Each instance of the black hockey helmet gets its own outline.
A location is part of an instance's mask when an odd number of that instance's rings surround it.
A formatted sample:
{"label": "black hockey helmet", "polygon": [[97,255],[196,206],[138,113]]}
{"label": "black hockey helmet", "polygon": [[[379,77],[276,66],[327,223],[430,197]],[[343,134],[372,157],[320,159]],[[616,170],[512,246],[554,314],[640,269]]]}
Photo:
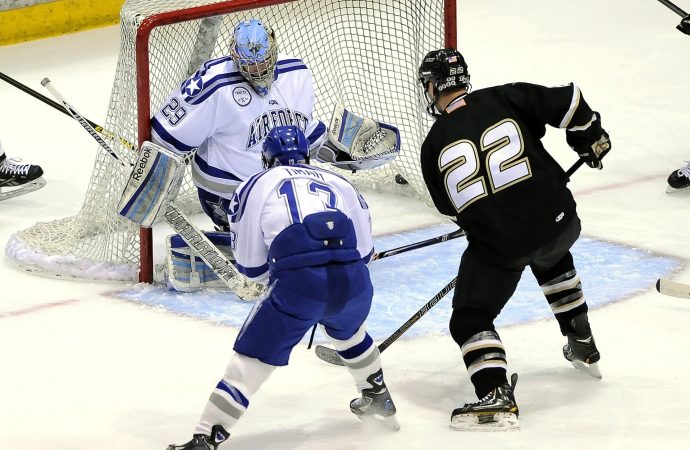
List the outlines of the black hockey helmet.
{"label": "black hockey helmet", "polygon": [[[428,112],[432,115],[439,115],[435,108],[435,102],[438,94],[450,89],[454,90],[457,89],[465,88],[469,91],[471,87],[468,67],[462,54],[454,48],[443,48],[445,49],[436,50],[429,52],[424,58],[418,70],[418,78],[422,88],[424,97],[428,103],[426,107]],[[430,82],[433,86],[433,97],[429,97],[428,88]]]}

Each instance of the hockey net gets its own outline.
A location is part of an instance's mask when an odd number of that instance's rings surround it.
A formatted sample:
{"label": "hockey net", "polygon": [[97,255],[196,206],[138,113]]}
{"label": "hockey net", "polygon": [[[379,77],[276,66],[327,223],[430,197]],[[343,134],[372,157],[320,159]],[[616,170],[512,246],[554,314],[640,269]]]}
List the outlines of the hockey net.
{"label": "hockey net", "polygon": [[[150,136],[149,119],[172,91],[207,59],[226,56],[232,29],[241,20],[257,17],[274,28],[280,52],[302,58],[313,73],[316,93],[315,117],[328,124],[335,104],[340,103],[355,113],[396,125],[401,133],[401,153],[395,161],[380,168],[347,176],[361,188],[406,193],[428,199],[418,162],[419,147],[432,121],[420,106],[415,71],[427,51],[455,43],[455,0],[246,0],[224,1],[202,0],[126,0],[121,13],[121,44],[113,87],[104,128],[120,138],[104,138],[117,153],[132,161],[137,147]],[[91,279],[152,281],[152,238],[150,230],[142,230],[115,214],[116,204],[130,172],[104,151],[98,149],[90,182],[82,208],[76,216],[37,224],[12,236],[6,247],[6,254],[23,269],[49,275]],[[176,204],[187,213],[200,212],[196,191],[188,172]],[[410,184],[403,187],[395,184],[398,173]]]}

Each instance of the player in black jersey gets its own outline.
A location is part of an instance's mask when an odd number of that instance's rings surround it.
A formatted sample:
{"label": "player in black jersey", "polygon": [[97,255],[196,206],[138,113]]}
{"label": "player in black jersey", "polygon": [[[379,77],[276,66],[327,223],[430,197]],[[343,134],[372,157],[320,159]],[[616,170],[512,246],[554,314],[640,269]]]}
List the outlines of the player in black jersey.
{"label": "player in black jersey", "polygon": [[600,115],[589,107],[575,83],[552,88],[526,83],[514,83],[470,92],[470,78],[464,57],[455,49],[447,48],[427,53],[419,69],[419,80],[428,102],[427,111],[437,118],[422,146],[420,157],[423,177],[436,207],[442,214],[452,216],[467,233],[468,246],[462,256],[449,327],[453,338],[459,346],[479,401],[453,410],[450,427],[459,429],[517,427],[518,408],[513,396],[517,375],[508,383],[505,350],[493,322],[515,290],[524,268],[529,266],[540,285],[567,341],[563,354],[574,366],[600,378],[597,363],[599,356],[588,322],[587,307],[570,250],[581,230],[574,199],[567,186],[568,176],[545,149],[541,141],[547,125],[566,129],[566,140],[590,168],[602,169],[601,160],[611,147],[608,136],[601,126]]}

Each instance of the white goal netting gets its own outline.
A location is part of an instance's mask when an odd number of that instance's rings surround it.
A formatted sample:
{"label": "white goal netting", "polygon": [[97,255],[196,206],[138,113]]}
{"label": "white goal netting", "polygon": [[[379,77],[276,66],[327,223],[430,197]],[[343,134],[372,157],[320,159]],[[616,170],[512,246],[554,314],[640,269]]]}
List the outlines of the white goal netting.
{"label": "white goal netting", "polygon": [[[260,7],[261,1],[126,0],[121,13],[121,46],[108,112],[103,127],[115,137],[104,137],[117,153],[133,162],[135,149],[126,145],[147,137],[148,120],[172,91],[207,59],[226,56],[231,31],[239,20],[257,18],[274,27],[280,52],[302,58],[313,73],[316,91],[316,117],[328,125],[334,105],[340,103],[357,114],[396,125],[401,133],[402,153],[392,164],[348,177],[364,188],[399,192],[427,198],[418,162],[419,147],[432,121],[420,105],[415,72],[425,52],[444,46],[445,18],[450,0],[300,0]],[[5,252],[20,267],[43,274],[81,278],[136,281],[141,264],[139,228],[118,216],[114,209],[130,172],[104,151],[99,149],[83,206],[75,216],[37,224],[12,236]],[[188,173],[176,204],[189,213],[201,211]],[[395,177],[398,173],[410,183],[406,187],[396,186]],[[153,23],[166,23],[153,27],[148,37],[140,31]],[[137,94],[137,81],[148,95]],[[229,12],[248,5],[253,9]],[[142,115],[142,104],[148,96],[149,100]]]}

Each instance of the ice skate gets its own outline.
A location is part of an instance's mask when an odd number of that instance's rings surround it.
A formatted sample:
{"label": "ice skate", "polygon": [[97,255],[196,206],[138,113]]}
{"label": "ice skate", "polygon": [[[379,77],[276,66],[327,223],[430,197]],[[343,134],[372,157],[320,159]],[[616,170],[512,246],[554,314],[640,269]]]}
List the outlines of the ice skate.
{"label": "ice skate", "polygon": [[595,378],[601,379],[602,375],[598,367],[598,362],[600,358],[600,354],[597,348],[591,332],[586,313],[583,313],[571,320],[571,324],[576,333],[567,333],[568,342],[563,348],[564,357],[577,369]]}
{"label": "ice skate", "polygon": [[168,446],[166,450],[217,450],[218,446],[230,436],[228,432],[220,425],[216,425],[212,427],[211,436],[200,434],[195,434],[190,442],[180,445],[176,445],[172,444]]}
{"label": "ice skate", "polygon": [[666,190],[667,193],[671,193],[676,192],[680,190],[690,190],[690,169],[690,161],[686,161],[687,163],[685,166],[675,171],[669,175],[668,180],[668,186]]}
{"label": "ice skate", "polygon": [[350,402],[350,409],[359,418],[364,421],[382,421],[385,425],[394,430],[399,430],[400,426],[395,416],[396,412],[396,408],[383,379],[382,371],[380,370],[367,379],[374,387],[369,389],[363,389],[360,398],[354,399]]}
{"label": "ice skate", "polygon": [[511,383],[506,382],[496,387],[485,396],[477,402],[465,404],[463,407],[455,409],[452,413],[450,427],[455,430],[464,431],[507,431],[519,429],[520,425],[518,421],[519,409],[515,401],[514,392],[518,377],[516,373],[511,378]]}
{"label": "ice skate", "polygon": [[[43,170],[39,165],[21,164],[21,160],[17,159],[8,159],[4,153],[0,157],[0,201],[26,194],[39,189],[46,185],[46,181],[42,178]],[[14,188],[9,190],[6,188]]]}

